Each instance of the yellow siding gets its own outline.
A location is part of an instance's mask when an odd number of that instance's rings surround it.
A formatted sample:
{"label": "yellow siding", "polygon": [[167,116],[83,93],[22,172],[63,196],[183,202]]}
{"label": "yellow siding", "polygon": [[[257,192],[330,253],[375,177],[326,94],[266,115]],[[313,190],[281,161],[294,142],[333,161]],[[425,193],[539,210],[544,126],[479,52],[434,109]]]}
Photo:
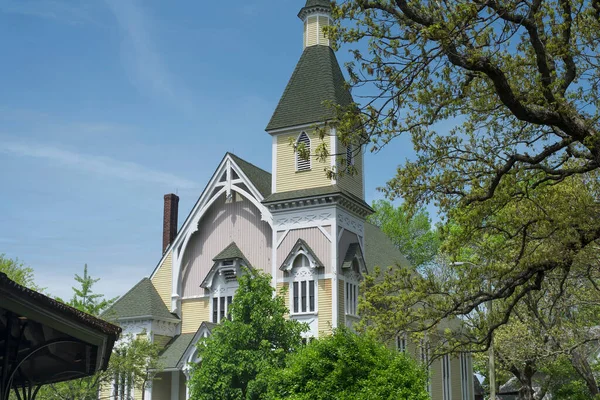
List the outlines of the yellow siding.
{"label": "yellow siding", "polygon": [[104,383],[106,384],[102,384],[100,388],[99,400],[108,400],[110,397],[111,389],[111,385],[108,383]]}
{"label": "yellow siding", "polygon": [[442,400],[443,396],[442,377],[441,359],[436,359],[438,360],[433,361],[431,365],[431,376],[432,400]]}
{"label": "yellow siding", "polygon": [[172,277],[172,252],[170,252],[165,258],[152,279],[152,282],[159,294],[161,298],[169,310],[171,310]]}
{"label": "yellow siding", "polygon": [[[330,161],[324,162],[318,161],[314,156],[317,147],[323,142],[314,131],[308,130],[304,131],[309,135],[311,142],[311,170],[298,172],[296,170],[296,154],[292,145],[290,145],[290,138],[295,142],[301,132],[297,132],[289,134],[282,134],[277,137],[277,161],[276,186],[277,192],[281,192],[318,187],[328,186],[332,184],[331,180],[326,177],[325,168],[331,165]],[[329,137],[325,138],[329,143]]]}
{"label": "yellow siding", "polygon": [[152,400],[167,400],[171,399],[171,372],[161,372],[163,373],[158,373],[152,383]]}
{"label": "yellow siding", "polygon": [[141,387],[135,387],[134,390],[134,400],[142,400],[143,398],[143,391]]}
{"label": "yellow siding", "polygon": [[204,298],[200,299],[191,299],[182,301],[182,313],[181,317],[182,321],[182,333],[195,333],[203,322],[210,320],[210,307],[208,298]]}
{"label": "yellow siding", "polygon": [[338,284],[338,326],[340,327],[345,326],[345,281],[339,279]]}
{"label": "yellow siding", "polygon": [[319,335],[324,334],[326,335],[331,333],[332,323],[332,279],[325,279],[323,280],[319,280],[318,285],[318,327]]}
{"label": "yellow siding", "polygon": [[451,359],[451,388],[452,396],[453,400],[458,400],[462,399],[461,375],[460,362],[459,357],[454,357],[454,355]]}
{"label": "yellow siding", "polygon": [[324,45],[329,45],[329,40],[325,35],[323,28],[328,25],[329,25],[329,20],[328,18],[324,16],[320,16],[319,19],[319,33],[318,31],[319,37],[319,43],[317,44]]}
{"label": "yellow siding", "polygon": [[[277,295],[281,295],[282,295],[284,299],[285,305],[289,312],[290,306],[289,283],[285,282],[279,282],[281,283],[277,283]],[[282,289],[286,292],[282,294],[281,294],[282,290]]]}
{"label": "yellow siding", "polygon": [[[354,166],[356,169],[356,173],[357,174],[353,175],[346,173],[338,177],[337,184],[342,188],[346,190],[359,198],[363,198],[363,156],[362,151],[358,152],[359,153],[354,152]],[[346,158],[346,147],[344,146],[338,141],[338,153],[342,155],[343,158]]]}
{"label": "yellow siding", "polygon": [[160,335],[154,335],[154,343],[160,346],[161,347],[165,347],[168,342],[172,339],[170,336]]}
{"label": "yellow siding", "polygon": [[308,17],[307,22],[307,33],[306,46],[312,46],[317,44],[318,34],[317,17],[315,16],[311,16],[313,17]]}

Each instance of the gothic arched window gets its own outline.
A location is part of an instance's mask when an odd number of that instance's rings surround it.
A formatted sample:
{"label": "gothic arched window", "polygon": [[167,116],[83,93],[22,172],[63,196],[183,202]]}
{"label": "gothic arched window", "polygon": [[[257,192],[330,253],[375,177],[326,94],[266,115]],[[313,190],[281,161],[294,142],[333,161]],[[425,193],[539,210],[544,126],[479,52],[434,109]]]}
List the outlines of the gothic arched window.
{"label": "gothic arched window", "polygon": [[311,144],[310,139],[306,132],[302,132],[299,136],[296,142],[296,171],[305,171],[311,169],[310,154],[310,148]]}

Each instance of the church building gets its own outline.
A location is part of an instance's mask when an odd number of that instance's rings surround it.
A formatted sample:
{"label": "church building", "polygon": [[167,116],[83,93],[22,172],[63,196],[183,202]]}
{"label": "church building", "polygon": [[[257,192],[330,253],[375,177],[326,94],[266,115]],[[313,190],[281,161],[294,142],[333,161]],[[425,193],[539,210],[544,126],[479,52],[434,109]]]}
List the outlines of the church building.
{"label": "church building", "polygon": [[[322,29],[331,23],[331,8],[328,0],[308,0],[298,15],[303,24],[304,49],[266,129],[272,140],[272,169],[268,172],[231,153],[226,153],[190,213],[178,230],[178,196],[170,194],[164,197],[163,254],[154,270],[124,295],[109,309],[125,333],[147,335],[148,339],[164,348],[160,356],[161,370],[142,392],[116,384],[102,389],[101,398],[122,399],[132,392],[136,400],[188,400],[187,384],[191,363],[199,362],[195,344],[228,316],[229,307],[234,300],[242,264],[270,274],[277,289],[287,287],[286,304],[290,311],[289,317],[309,324],[307,338],[328,335],[337,327],[351,326],[359,320],[358,296],[361,279],[377,266],[408,265],[407,261],[379,229],[365,220],[373,210],[365,201],[363,148],[345,148],[337,139],[335,127],[325,123],[333,119],[334,113],[327,103],[349,105],[353,98],[344,84],[344,76],[328,39]],[[456,358],[446,358],[431,363],[429,389],[433,400],[473,400],[473,376],[470,355]],[[357,173],[328,177],[324,171],[327,167],[335,169],[337,161],[334,155],[325,160],[301,157],[297,150],[299,146],[313,153],[324,141],[332,154],[344,154]],[[417,359],[428,360],[427,348],[420,348],[404,338],[398,338],[398,350],[411,352]],[[326,129],[325,140],[316,131],[317,126]]]}

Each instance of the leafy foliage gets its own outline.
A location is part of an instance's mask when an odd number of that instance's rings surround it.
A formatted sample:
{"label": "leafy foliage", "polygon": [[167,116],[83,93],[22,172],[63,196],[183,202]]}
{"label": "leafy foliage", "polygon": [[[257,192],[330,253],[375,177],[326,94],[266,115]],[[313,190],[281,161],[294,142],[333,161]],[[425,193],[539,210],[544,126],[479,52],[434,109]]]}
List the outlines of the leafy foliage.
{"label": "leafy foliage", "polygon": [[434,260],[438,253],[440,242],[440,238],[436,231],[432,230],[431,223],[429,216],[425,210],[420,210],[416,213],[411,215],[406,211],[404,206],[395,207],[391,202],[384,200],[378,200],[373,202],[373,208],[376,212],[368,217],[368,221],[379,227],[392,241],[401,253],[411,262],[412,266],[417,268],[430,263]]}
{"label": "leafy foliage", "polygon": [[107,308],[115,302],[117,298],[109,299],[105,299],[103,294],[94,293],[92,288],[94,284],[98,282],[100,278],[95,279],[88,275],[88,267],[85,263],[83,276],[76,274],[74,280],[80,284],[80,288],[72,287],[74,293],[73,297],[69,303],[69,305],[94,316],[99,316],[103,310]]}
{"label": "leafy foliage", "polygon": [[6,274],[8,278],[12,280],[18,284],[37,291],[43,290],[34,283],[34,270],[21,262],[17,259],[6,258],[4,254],[0,254],[0,272]]}
{"label": "leafy foliage", "polygon": [[275,400],[279,399],[308,400],[373,400],[386,399],[421,400],[430,399],[426,389],[426,373],[414,360],[402,353],[389,349],[370,336],[357,335],[346,329],[338,329],[333,335],[314,340],[304,347],[287,357],[285,368],[268,370],[263,373],[268,384],[268,392],[264,399]]}
{"label": "leafy foliage", "polygon": [[[99,400],[99,387],[104,386],[109,387],[116,381],[142,391],[146,382],[152,379],[153,374],[160,369],[158,362],[159,346],[150,342],[144,333],[138,336],[127,335],[121,338],[115,345],[106,371],[99,372],[92,376],[80,379],[44,386],[37,396],[42,400]],[[76,274],[74,280],[79,283],[80,287],[73,287],[73,298],[67,304],[89,314],[99,317],[100,313],[112,304],[116,299],[106,300],[103,294],[94,293],[93,287],[100,279],[90,277],[85,264],[83,276]],[[126,399],[130,396],[125,394]]]}
{"label": "leafy foliage", "polygon": [[212,335],[198,344],[199,355],[203,362],[195,366],[190,380],[191,398],[196,400],[205,399],[257,399],[265,391],[264,382],[256,379],[260,371],[274,367],[283,367],[285,355],[302,345],[301,335],[306,329],[306,325],[284,318],[288,312],[282,296],[274,296],[270,277],[254,270],[246,269],[244,274],[238,278],[239,286],[231,306],[231,320],[226,320],[212,330]]}
{"label": "leafy foliage", "polygon": [[[367,281],[366,309],[380,309],[378,329],[417,331],[423,333],[437,330],[444,319],[470,320],[472,330],[465,329],[447,339],[447,351],[463,345],[479,351],[490,345],[493,332],[519,318],[539,324],[560,317],[543,333],[553,347],[560,332],[578,332],[567,346],[543,352],[570,354],[573,366],[584,376],[592,376],[575,349],[593,324],[566,311],[585,303],[584,315],[597,314],[598,268],[597,250],[600,237],[600,135],[599,58],[600,4],[598,0],[481,1],[345,0],[333,8],[338,23],[327,31],[337,45],[350,44],[355,61],[349,64],[350,82],[365,103],[338,109],[337,131],[341,141],[369,145],[376,151],[400,135],[410,135],[417,156],[401,165],[384,190],[391,198],[402,197],[409,213],[430,202],[437,205],[446,223],[444,251],[461,265],[448,263],[447,280],[431,279],[404,271],[385,271],[387,278]],[[483,319],[486,302],[493,302],[494,313]],[[599,392],[591,378],[586,384],[593,395]],[[546,312],[537,317],[534,307],[545,307]],[[566,295],[565,309],[557,306]],[[544,305],[536,302],[544,294]]]}

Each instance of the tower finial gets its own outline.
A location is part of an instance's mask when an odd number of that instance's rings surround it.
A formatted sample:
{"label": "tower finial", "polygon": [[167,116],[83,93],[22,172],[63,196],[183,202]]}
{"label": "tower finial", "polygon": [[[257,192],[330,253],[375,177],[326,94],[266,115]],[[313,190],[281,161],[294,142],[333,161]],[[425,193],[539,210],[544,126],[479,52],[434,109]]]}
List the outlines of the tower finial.
{"label": "tower finial", "polygon": [[307,0],[305,5],[299,12],[298,16],[304,23],[304,48],[316,45],[321,45],[330,46],[330,40],[324,35],[323,28],[331,24],[331,4],[329,0]]}

